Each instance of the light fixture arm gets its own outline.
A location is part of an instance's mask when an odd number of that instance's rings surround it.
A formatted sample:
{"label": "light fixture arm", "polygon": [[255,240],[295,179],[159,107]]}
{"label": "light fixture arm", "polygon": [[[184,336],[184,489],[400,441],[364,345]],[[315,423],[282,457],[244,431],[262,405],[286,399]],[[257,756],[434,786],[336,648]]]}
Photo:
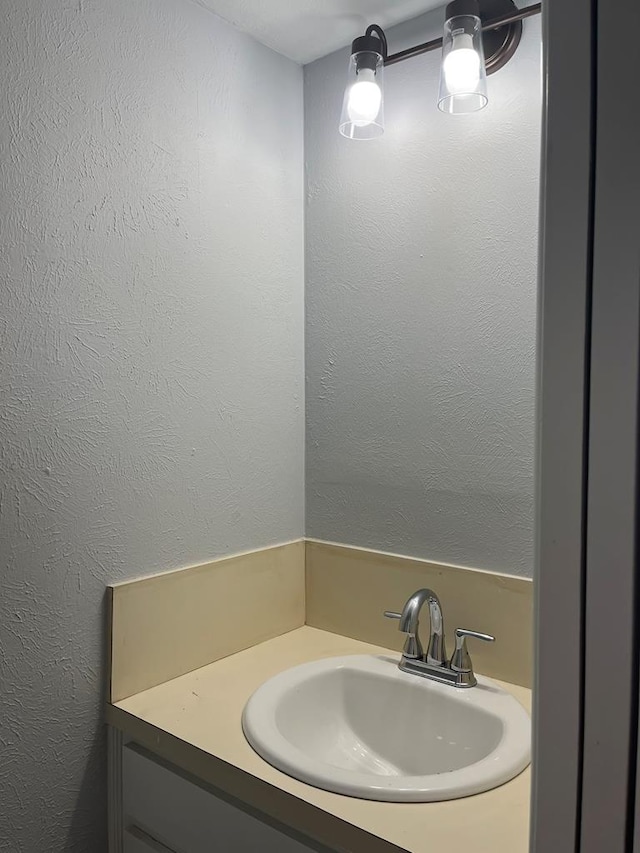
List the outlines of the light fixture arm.
{"label": "light fixture arm", "polygon": [[[494,18],[482,24],[482,32],[494,30],[520,21],[524,19],[540,13],[542,4],[539,2]],[[441,49],[444,40],[440,37],[389,55],[385,53],[384,60],[385,66],[392,65],[413,57],[435,50]],[[379,35],[382,31],[378,25],[372,25],[377,31]],[[386,36],[382,44],[386,47]],[[371,27],[367,30],[368,34]]]}
{"label": "light fixture arm", "polygon": [[381,41],[383,59],[386,65],[388,54],[388,47],[386,35],[382,27],[377,24],[372,24],[367,27],[365,34],[368,38],[374,35]]}

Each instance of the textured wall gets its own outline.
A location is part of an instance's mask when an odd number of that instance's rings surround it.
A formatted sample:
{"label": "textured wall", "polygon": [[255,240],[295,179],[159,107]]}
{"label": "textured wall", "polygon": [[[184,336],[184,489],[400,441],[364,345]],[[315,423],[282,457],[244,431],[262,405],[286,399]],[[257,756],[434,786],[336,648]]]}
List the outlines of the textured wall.
{"label": "textured wall", "polygon": [[0,0],[0,207],[0,332],[2,347],[0,426],[0,850],[18,853],[105,851],[105,772],[100,711],[104,589],[106,582],[300,536],[303,529],[303,382],[302,73],[299,67],[251,41],[197,5],[173,0]]}
{"label": "textured wall", "polygon": [[[337,132],[348,50],[317,61],[305,69],[307,201],[307,532],[310,536],[524,575],[532,571],[535,335],[539,155],[541,106],[539,18],[527,22],[520,50],[505,68],[489,78],[491,106],[475,116],[446,117],[436,109],[439,57],[435,52],[386,69],[386,133],[379,141],[345,141]],[[436,35],[443,19],[441,10],[390,31],[392,51]]]}

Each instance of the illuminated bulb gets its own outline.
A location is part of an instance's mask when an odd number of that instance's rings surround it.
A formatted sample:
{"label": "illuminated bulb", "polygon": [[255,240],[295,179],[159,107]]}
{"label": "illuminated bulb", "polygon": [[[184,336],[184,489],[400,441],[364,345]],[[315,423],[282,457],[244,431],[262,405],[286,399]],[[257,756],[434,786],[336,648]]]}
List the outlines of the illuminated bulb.
{"label": "illuminated bulb", "polygon": [[452,48],[445,58],[443,65],[443,71],[447,88],[451,94],[461,94],[475,92],[480,80],[481,65],[479,55],[473,47],[473,39],[471,35],[464,33],[454,35]]}
{"label": "illuminated bulb", "polygon": [[381,38],[370,33],[368,27],[367,34],[353,40],[349,62],[348,75],[339,126],[340,134],[349,139],[373,139],[384,133],[384,70],[383,45],[384,35],[380,29]]}
{"label": "illuminated bulb", "polygon": [[368,69],[361,69],[358,73],[358,79],[352,86],[349,92],[347,111],[350,121],[357,127],[364,127],[372,123],[378,115],[382,101],[382,93],[378,84],[375,80],[375,71]]}

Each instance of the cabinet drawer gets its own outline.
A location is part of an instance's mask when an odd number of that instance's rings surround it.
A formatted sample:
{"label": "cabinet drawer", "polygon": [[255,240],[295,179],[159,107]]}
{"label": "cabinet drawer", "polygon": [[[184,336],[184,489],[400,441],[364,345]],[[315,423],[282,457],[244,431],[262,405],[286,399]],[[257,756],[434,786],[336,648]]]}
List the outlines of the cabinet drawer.
{"label": "cabinet drawer", "polygon": [[[155,761],[152,756],[133,745],[123,747],[123,797],[124,825],[138,827],[153,839],[169,848],[169,853],[286,853],[309,853],[312,849],[226,802]],[[131,853],[148,850],[143,847],[131,847]]]}

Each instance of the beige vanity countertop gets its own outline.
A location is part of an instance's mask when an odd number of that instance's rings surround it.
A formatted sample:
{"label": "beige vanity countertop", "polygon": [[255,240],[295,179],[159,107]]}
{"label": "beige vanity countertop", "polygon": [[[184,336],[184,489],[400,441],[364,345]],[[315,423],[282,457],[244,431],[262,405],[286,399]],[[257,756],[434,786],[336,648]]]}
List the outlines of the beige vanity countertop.
{"label": "beige vanity countertop", "polygon": [[[303,627],[108,706],[107,722],[191,775],[237,799],[277,824],[281,822],[339,851],[436,853],[528,853],[530,769],[498,789],[467,798],[437,803],[414,804],[373,802],[334,794],[307,785],[285,775],[262,760],[244,740],[240,715],[249,696],[268,678],[295,665],[322,658],[350,654],[395,654],[389,650],[309,627]],[[530,710],[530,690],[497,681]]]}

